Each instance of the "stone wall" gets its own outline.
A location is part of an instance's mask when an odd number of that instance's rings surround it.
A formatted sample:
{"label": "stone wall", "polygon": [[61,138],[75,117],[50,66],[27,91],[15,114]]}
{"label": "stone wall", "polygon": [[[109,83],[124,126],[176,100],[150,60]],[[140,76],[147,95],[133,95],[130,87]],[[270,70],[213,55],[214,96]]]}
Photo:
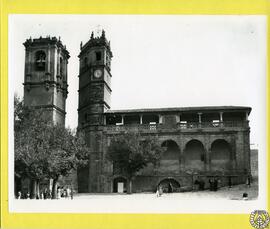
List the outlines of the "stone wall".
{"label": "stone wall", "polygon": [[250,157],[251,169],[251,174],[253,178],[254,179],[258,179],[258,149],[252,149],[250,153]]}

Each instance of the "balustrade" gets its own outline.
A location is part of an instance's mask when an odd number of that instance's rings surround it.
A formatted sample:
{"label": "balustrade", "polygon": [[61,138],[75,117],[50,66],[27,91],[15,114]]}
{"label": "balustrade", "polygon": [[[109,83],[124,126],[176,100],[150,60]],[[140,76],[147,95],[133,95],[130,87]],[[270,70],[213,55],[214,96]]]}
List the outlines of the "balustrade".
{"label": "balustrade", "polygon": [[196,122],[178,123],[173,127],[167,127],[166,124],[137,124],[111,125],[107,125],[106,128],[109,131],[147,131],[168,130],[175,130],[179,129],[184,130],[192,129],[217,128],[215,129],[222,128],[247,128],[248,126],[248,121],[224,121],[222,122],[200,122],[202,123]]}

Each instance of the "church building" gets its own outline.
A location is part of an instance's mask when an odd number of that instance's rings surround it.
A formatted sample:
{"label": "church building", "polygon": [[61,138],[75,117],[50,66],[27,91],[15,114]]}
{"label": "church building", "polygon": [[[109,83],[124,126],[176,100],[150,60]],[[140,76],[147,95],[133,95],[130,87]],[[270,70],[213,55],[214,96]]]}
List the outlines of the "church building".
{"label": "church building", "polygon": [[86,132],[86,140],[91,150],[89,166],[82,170],[78,171],[78,192],[108,193],[113,192],[125,192],[127,188],[127,178],[117,172],[113,165],[104,158],[112,137],[129,132],[138,132],[143,136],[153,136],[157,137],[160,145],[166,148],[158,168],[148,167],[140,171],[133,181],[132,192],[151,192],[156,190],[157,186],[161,184],[165,186],[169,184],[173,185],[174,189],[179,191],[192,190],[195,180],[203,180],[207,188],[209,179],[216,178],[220,180],[220,185],[243,183],[250,174],[250,150],[249,135],[250,131],[248,117],[251,111],[250,107],[228,106],[204,107],[188,107],[145,109],[112,110],[110,106],[110,97],[112,92],[111,85],[112,76],[111,71],[111,60],[113,56],[109,42],[105,35],[105,30],[101,35],[96,37],[92,34],[90,40],[82,46],[79,56],[80,66],[79,83],[78,127]]}
{"label": "church building", "polygon": [[[79,56],[79,79],[78,128],[85,132],[86,141],[90,149],[89,165],[77,171],[77,179],[73,183],[75,189],[80,193],[98,193],[127,192],[127,178],[118,172],[110,162],[106,160],[106,155],[111,139],[115,136],[129,132],[138,132],[143,136],[155,136],[158,140],[160,145],[166,149],[161,158],[158,168],[149,166],[141,170],[133,180],[133,192],[152,192],[156,190],[157,186],[171,184],[175,190],[180,191],[193,190],[195,180],[202,180],[205,184],[205,188],[209,187],[209,180],[213,178],[219,179],[221,185],[244,183],[250,174],[250,130],[248,117],[251,111],[251,107],[233,106],[191,107],[182,107],[147,109],[111,110],[111,81],[113,77],[111,71],[111,61],[113,56],[110,44],[105,35],[105,30],[97,37],[92,33],[88,43],[81,44]],[[69,53],[59,38],[51,37],[28,39],[24,44],[26,49],[25,66],[24,99],[26,105],[45,108],[49,115],[55,123],[65,124],[65,118],[66,110],[65,105],[68,92],[67,68]]]}

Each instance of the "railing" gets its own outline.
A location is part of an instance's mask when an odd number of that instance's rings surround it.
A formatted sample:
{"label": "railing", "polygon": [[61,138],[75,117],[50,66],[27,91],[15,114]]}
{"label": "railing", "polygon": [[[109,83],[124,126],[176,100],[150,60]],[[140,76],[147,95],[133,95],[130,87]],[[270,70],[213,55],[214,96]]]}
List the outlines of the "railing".
{"label": "railing", "polygon": [[132,131],[140,131],[144,130],[155,131],[159,128],[160,124],[130,124],[126,125],[107,125],[106,128],[109,131],[127,131],[125,130]]}
{"label": "railing", "polygon": [[231,127],[229,128],[238,127],[248,127],[248,121],[226,121],[224,122],[200,122],[202,123],[197,122],[179,123],[177,124],[180,129],[184,129],[205,128],[226,128]]}
{"label": "railing", "polygon": [[203,129],[207,129],[211,128],[211,129],[232,128],[248,128],[248,121],[226,121],[224,122],[203,122],[199,123],[199,122],[178,123],[177,124],[173,126],[169,126],[164,124],[140,124],[108,125],[106,127],[107,131],[149,131],[153,131],[154,132],[158,130],[182,130]]}

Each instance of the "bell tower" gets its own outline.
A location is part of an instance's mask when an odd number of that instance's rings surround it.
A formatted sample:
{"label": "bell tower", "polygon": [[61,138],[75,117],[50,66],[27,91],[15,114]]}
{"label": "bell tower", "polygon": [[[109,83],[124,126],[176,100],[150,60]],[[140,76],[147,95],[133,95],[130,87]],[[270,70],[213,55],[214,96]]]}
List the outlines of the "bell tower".
{"label": "bell tower", "polygon": [[24,44],[25,48],[25,67],[24,90],[24,101],[25,105],[44,109],[53,122],[58,124],[65,125],[66,104],[66,100],[68,92],[67,75],[67,66],[69,57],[69,53],[60,40],[55,37],[49,37],[44,38],[41,37],[36,39],[27,39]]}
{"label": "bell tower", "polygon": [[103,29],[101,35],[94,37],[94,33],[92,32],[90,39],[84,46],[82,42],[80,47],[81,51],[79,55],[80,66],[79,81],[79,96],[78,119],[78,123],[79,127],[87,125],[95,126],[98,125],[103,125],[105,121],[103,114],[106,110],[110,109],[111,85],[111,63],[112,53],[110,47],[110,42],[106,39],[104,30]]}
{"label": "bell tower", "polygon": [[103,163],[102,158],[104,157],[103,152],[103,127],[106,123],[104,113],[110,108],[111,86],[111,62],[112,54],[110,46],[110,42],[106,39],[104,30],[102,30],[101,34],[96,36],[92,33],[88,42],[84,46],[81,42],[80,48],[81,50],[79,56],[80,65],[79,76],[79,92],[78,119],[78,128],[83,130],[85,133],[86,141],[90,149],[89,163],[87,167],[78,169],[77,173],[78,177],[78,192],[102,192],[101,188],[103,180]]}

